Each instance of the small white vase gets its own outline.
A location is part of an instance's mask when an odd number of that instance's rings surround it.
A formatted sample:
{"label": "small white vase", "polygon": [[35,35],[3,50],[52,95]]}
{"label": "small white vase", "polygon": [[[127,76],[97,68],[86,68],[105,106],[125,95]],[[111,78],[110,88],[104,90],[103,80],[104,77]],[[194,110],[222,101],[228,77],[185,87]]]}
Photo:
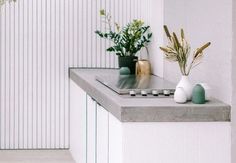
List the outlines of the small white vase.
{"label": "small white vase", "polygon": [[183,89],[187,96],[187,100],[191,100],[192,96],[193,86],[190,81],[188,76],[182,76],[182,77],[180,81],[176,87],[176,89],[180,87],[183,88]]}
{"label": "small white vase", "polygon": [[176,88],[174,95],[174,101],[177,103],[186,103],[187,101],[187,96],[183,88],[181,87],[177,87],[179,88]]}

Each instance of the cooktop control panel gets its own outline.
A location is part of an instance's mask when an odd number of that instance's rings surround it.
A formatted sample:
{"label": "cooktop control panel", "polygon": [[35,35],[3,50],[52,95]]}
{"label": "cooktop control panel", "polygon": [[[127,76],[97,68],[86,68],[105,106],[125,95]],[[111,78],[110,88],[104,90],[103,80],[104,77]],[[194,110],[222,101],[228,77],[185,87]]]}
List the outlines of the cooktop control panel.
{"label": "cooktop control panel", "polygon": [[175,91],[175,85],[172,83],[157,76],[151,75],[142,75],[138,76],[134,75],[102,75],[100,76],[96,76],[96,80],[100,82],[117,93],[125,97],[152,97],[152,98],[156,97],[160,98],[169,97],[173,96],[173,95]]}

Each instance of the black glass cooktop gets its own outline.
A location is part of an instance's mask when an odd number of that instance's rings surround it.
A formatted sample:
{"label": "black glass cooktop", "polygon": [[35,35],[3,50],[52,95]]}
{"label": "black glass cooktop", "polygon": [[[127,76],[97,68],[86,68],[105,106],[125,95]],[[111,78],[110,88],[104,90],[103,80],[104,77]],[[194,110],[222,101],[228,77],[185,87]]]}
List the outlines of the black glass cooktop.
{"label": "black glass cooktop", "polygon": [[161,92],[165,90],[170,90],[168,91],[174,92],[175,88],[175,85],[172,83],[157,76],[151,75],[142,75],[138,76],[134,75],[102,75],[100,76],[96,76],[96,80],[97,80],[111,89],[119,94],[129,94],[130,91],[140,92],[143,90],[144,90],[148,93],[150,93],[154,90]]}

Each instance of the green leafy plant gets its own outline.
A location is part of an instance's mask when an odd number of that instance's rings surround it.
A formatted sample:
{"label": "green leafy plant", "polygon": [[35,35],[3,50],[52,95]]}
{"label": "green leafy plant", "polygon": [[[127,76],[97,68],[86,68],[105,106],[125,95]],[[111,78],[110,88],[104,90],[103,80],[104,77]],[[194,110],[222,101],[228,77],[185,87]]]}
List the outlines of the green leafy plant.
{"label": "green leafy plant", "polygon": [[192,69],[200,64],[203,57],[203,51],[210,46],[211,43],[209,42],[198,48],[194,51],[192,57],[193,55],[192,60],[188,66],[189,57],[191,49],[189,43],[186,41],[183,28],[182,30],[181,28],[181,36],[182,37],[178,38],[174,31],[172,34],[169,31],[167,26],[165,24],[164,26],[164,30],[165,32],[169,42],[167,46],[163,47],[160,47],[160,49],[164,52],[165,56],[166,59],[173,62],[178,62],[180,69],[181,73],[186,76],[190,74],[191,69]]}
{"label": "green leafy plant", "polygon": [[16,2],[16,0],[0,0],[0,7],[6,3],[7,2]]}
{"label": "green leafy plant", "polygon": [[112,19],[111,15],[104,10],[100,10],[100,15],[103,19],[104,17],[104,21],[108,26],[108,30],[104,32],[98,30],[94,32],[102,38],[108,39],[109,40],[113,42],[113,44],[111,47],[107,48],[107,51],[112,52],[119,56],[135,56],[137,52],[141,50],[142,48],[146,48],[146,49],[148,53],[148,49],[147,47],[151,40],[152,35],[153,34],[149,32],[150,26],[145,26],[143,21],[139,20],[134,20],[121,29],[118,23],[114,22],[115,29],[114,31],[112,30],[113,26]]}

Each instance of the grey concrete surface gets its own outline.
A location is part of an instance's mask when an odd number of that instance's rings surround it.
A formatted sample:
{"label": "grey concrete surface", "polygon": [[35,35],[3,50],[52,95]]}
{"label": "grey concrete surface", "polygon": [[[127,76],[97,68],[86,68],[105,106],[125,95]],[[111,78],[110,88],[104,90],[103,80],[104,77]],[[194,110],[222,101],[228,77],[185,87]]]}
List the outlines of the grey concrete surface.
{"label": "grey concrete surface", "polygon": [[178,104],[174,102],[173,98],[125,98],[117,94],[102,84],[95,80],[95,76],[101,74],[111,74],[118,73],[118,70],[112,69],[85,69],[82,68],[78,69],[70,69],[70,78],[88,94],[100,104],[108,111],[116,117],[122,122],[205,122],[226,121],[230,121],[230,115],[231,107],[228,105],[220,101],[215,99],[211,99],[210,101],[203,105],[194,104],[190,102],[186,104]]}

